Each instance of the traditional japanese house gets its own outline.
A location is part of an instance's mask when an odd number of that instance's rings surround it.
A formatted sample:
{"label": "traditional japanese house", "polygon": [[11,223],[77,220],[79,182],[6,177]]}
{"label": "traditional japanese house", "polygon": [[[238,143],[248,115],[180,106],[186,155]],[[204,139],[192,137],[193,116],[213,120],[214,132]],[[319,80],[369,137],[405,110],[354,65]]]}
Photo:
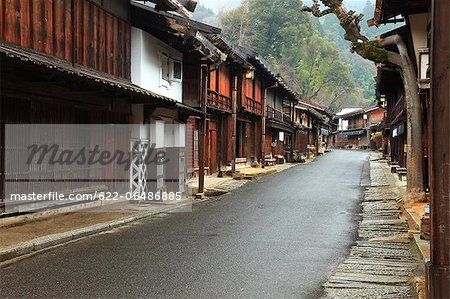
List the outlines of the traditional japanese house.
{"label": "traditional japanese house", "polygon": [[398,163],[402,167],[406,167],[406,151],[407,141],[406,136],[407,132],[406,117],[407,119],[406,111],[404,87],[399,73],[394,69],[386,67],[383,69],[379,68],[377,78],[377,91],[379,95],[380,106],[385,107],[387,111],[383,127],[383,133],[385,137],[388,137],[388,143],[385,148],[387,157],[390,157],[390,161]]}
{"label": "traditional japanese house", "polygon": [[247,48],[239,47],[241,52],[243,52],[247,61],[256,68],[249,70],[239,76],[237,92],[238,93],[237,110],[236,135],[236,157],[235,162],[237,166],[242,165],[242,166],[249,165],[253,162],[257,162],[263,160],[263,138],[265,106],[263,99],[265,100],[265,89],[271,79],[266,72],[261,69],[256,61],[256,53]]}
{"label": "traditional japanese house", "polygon": [[[9,182],[9,190],[18,189],[13,180],[25,181],[20,187],[20,193],[59,191],[72,192],[76,190],[93,191],[121,187],[120,191],[142,191],[148,176],[142,173],[145,169],[139,165],[135,168],[131,167],[130,174],[120,173],[118,169],[106,166],[93,170],[87,166],[82,170],[78,164],[59,169],[41,167],[33,164],[23,168],[5,157],[20,153],[5,149],[5,126],[9,124],[48,124],[56,126],[60,124],[138,124],[148,131],[145,125],[168,119],[173,123],[184,122],[190,116],[202,113],[183,104],[181,99],[180,54],[174,51],[169,45],[159,42],[163,49],[169,49],[173,59],[165,65],[160,63],[164,58],[153,46],[154,37],[148,35],[141,21],[132,20],[137,14],[128,0],[104,1],[72,0],[62,1],[0,1],[0,21],[1,83],[0,112],[1,135],[0,172],[0,198],[5,199],[5,181]],[[179,87],[164,91],[155,82],[161,82],[165,75],[162,68],[171,70],[167,74]],[[154,132],[164,140],[161,146],[173,145],[180,132],[166,132]],[[149,136],[141,136],[142,129],[133,136],[123,137],[120,143],[127,148],[137,140],[141,143]],[[196,36],[186,35],[186,40],[190,41],[186,47],[202,52],[205,48]],[[35,177],[58,181],[48,190],[32,181]],[[93,131],[86,131],[91,140],[103,140],[108,145],[109,137],[97,134]],[[75,137],[64,133],[56,142],[76,143]],[[17,140],[9,140],[8,148],[21,145],[19,135]],[[171,9],[170,4],[177,1],[156,1],[167,9]],[[83,180],[70,179],[74,173],[84,174]],[[171,172],[163,171],[163,178],[173,179]],[[177,180],[181,185],[184,179],[180,177],[177,169]],[[139,148],[144,151],[149,148],[140,143]],[[146,15],[147,20],[158,21]],[[181,159],[178,167],[183,168]],[[149,76],[156,80],[148,81]],[[178,6],[177,10],[185,11]],[[18,159],[25,157],[13,156]]]}
{"label": "traditional japanese house", "polygon": [[257,70],[264,74],[266,79],[263,91],[263,96],[265,99],[265,117],[263,125],[264,129],[263,134],[263,152],[261,157],[264,158],[264,163],[283,163],[287,161],[291,162],[293,158],[295,132],[295,128],[293,124],[293,108],[297,100],[297,96],[287,85],[279,75],[274,73],[270,68],[267,62],[259,55],[253,53],[253,62]]}
{"label": "traditional japanese house", "polygon": [[301,154],[306,156],[308,152],[308,147],[312,144],[316,143],[312,141],[313,139],[312,133],[313,125],[313,116],[311,113],[311,109],[305,104],[299,101],[294,107],[295,114],[294,119],[294,124],[296,128],[295,136],[294,149]]}
{"label": "traditional japanese house", "polygon": [[245,54],[237,47],[232,46],[225,38],[217,34],[210,34],[209,39],[222,51],[227,55],[227,59],[219,65],[214,66],[210,66],[207,87],[207,93],[206,104],[208,111],[208,116],[206,146],[206,164],[209,168],[209,173],[217,173],[222,176],[222,171],[230,170],[235,171],[237,161],[238,166],[245,166],[246,159],[239,159],[240,149],[244,148],[242,135],[238,134],[238,128],[243,129],[237,119],[241,93],[239,89],[243,75],[254,70],[253,66],[245,60]]}
{"label": "traditional japanese house", "polygon": [[313,130],[317,137],[315,145],[317,149],[315,154],[320,154],[324,153],[330,143],[331,122],[332,118],[332,113],[326,108],[313,103],[306,103],[306,105],[310,107],[310,110],[313,115],[315,115],[315,118],[313,122]]}
{"label": "traditional japanese house", "polygon": [[[318,154],[319,137],[323,134],[327,134],[328,132],[326,119],[324,118],[324,114],[320,113],[311,103],[307,103],[303,101],[298,101],[294,107],[295,112],[294,116],[295,134],[294,150],[299,153],[310,157]],[[325,131],[318,132],[321,128]],[[323,127],[319,127],[321,123]]]}
{"label": "traditional japanese house", "polygon": [[[208,84],[208,77],[202,67],[211,68],[221,63],[227,57],[207,39],[206,34],[214,34],[219,33],[220,29],[203,24],[166,12],[158,12],[155,8],[132,1],[131,8],[133,29],[132,36],[136,38],[137,44],[132,47],[134,51],[142,50],[142,55],[134,62],[140,67],[146,60],[154,61],[151,63],[153,74],[144,72],[138,80],[161,93],[170,95],[178,101],[191,108],[193,112],[188,119],[183,119],[188,125],[186,140],[187,151],[186,158],[189,176],[195,173],[198,175],[200,157],[205,157],[206,169],[216,171],[218,163],[215,156],[218,151],[212,148],[218,143],[217,126],[208,121],[205,128],[209,139],[209,135],[217,134],[211,138],[215,142],[210,146],[211,142],[205,142],[205,153],[200,150],[200,127],[207,111],[201,111],[201,113],[193,113],[202,109],[202,97],[203,87]],[[151,113],[156,116],[155,121],[180,122],[176,114],[169,114],[162,117],[160,111],[156,110]]]}
{"label": "traditional japanese house", "polygon": [[338,124],[337,129],[333,134],[333,144],[335,147],[346,148],[353,148],[366,149],[371,147],[371,138],[384,118],[385,111],[383,108],[375,107],[367,107],[369,108],[346,109],[336,115],[336,119]]}
{"label": "traditional japanese house", "polygon": [[[135,21],[142,20],[145,29],[172,46],[178,53],[178,59],[169,57],[169,61],[175,60],[179,62],[183,80],[178,80],[179,87],[177,95],[184,104],[203,112],[198,115],[193,114],[187,121],[189,126],[187,138],[187,142],[191,149],[187,159],[193,175],[202,177],[206,174],[220,173],[234,160],[232,156],[233,114],[233,90],[236,80],[236,74],[244,74],[243,63],[248,68],[252,67],[242,58],[238,58],[239,54],[230,48],[225,40],[219,37],[221,30],[218,28],[165,13],[161,13],[143,5],[135,5],[137,13],[142,13],[142,18],[135,18]],[[151,19],[144,19],[149,12],[153,15]],[[188,44],[197,45],[196,52]],[[173,84],[169,84],[165,89],[173,88]],[[211,41],[220,45],[221,51]],[[231,54],[228,60],[225,52]]]}
{"label": "traditional japanese house", "polygon": [[[417,0],[404,3],[390,0],[386,1],[377,1],[377,8],[373,19],[369,21],[369,25],[378,25],[395,21],[405,21],[405,26],[380,35],[383,38],[397,34],[401,36],[407,47],[408,55],[415,68],[420,99],[422,138],[422,164],[425,190],[429,184],[428,180],[428,114],[430,82],[429,69],[429,55],[431,19],[429,0]],[[377,74],[377,98],[379,105],[387,109],[387,119],[384,125],[384,137],[389,136],[389,143],[385,148],[386,154],[390,155],[391,160],[406,168],[407,134],[407,123],[406,119],[407,111],[404,88],[400,75],[396,70],[388,66],[380,65]]]}
{"label": "traditional japanese house", "polygon": [[[194,146],[193,159],[193,165],[196,175],[200,168],[201,153],[205,162],[204,169],[206,174],[217,174],[221,176],[223,172],[235,166],[236,150],[236,124],[238,96],[238,83],[242,75],[252,68],[240,51],[219,35],[220,29],[212,27],[203,27],[208,38],[224,55],[225,60],[221,63],[211,64],[204,64],[203,79],[198,68],[192,64],[190,80],[186,81],[184,94],[185,102],[194,107],[204,107],[207,114],[204,125],[204,145],[201,149],[202,123],[202,118],[191,118],[190,122],[193,130],[193,142]],[[203,85],[200,80],[205,80]]]}
{"label": "traditional japanese house", "polygon": [[265,157],[269,156],[269,158],[284,161],[292,161],[293,149],[295,134],[295,128],[293,125],[293,116],[291,112],[297,96],[289,90],[281,80],[272,88],[267,91],[266,124],[264,151]]}

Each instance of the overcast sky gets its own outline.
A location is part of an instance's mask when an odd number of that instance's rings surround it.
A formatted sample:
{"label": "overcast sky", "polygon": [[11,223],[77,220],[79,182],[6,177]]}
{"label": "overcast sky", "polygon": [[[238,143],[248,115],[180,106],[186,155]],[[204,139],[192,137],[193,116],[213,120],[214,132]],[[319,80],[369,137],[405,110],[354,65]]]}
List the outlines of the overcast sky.
{"label": "overcast sky", "polygon": [[[213,9],[216,12],[220,10],[221,9],[228,9],[236,7],[241,3],[241,0],[199,0],[198,2],[204,5],[209,8]],[[357,2],[364,3],[368,0],[344,0],[344,4],[347,2]],[[303,2],[309,3],[307,2],[311,2],[307,0]]]}
{"label": "overcast sky", "polygon": [[236,7],[241,3],[241,0],[199,0],[198,2],[204,5],[209,8],[213,9],[216,12],[220,10],[221,9],[228,9]]}

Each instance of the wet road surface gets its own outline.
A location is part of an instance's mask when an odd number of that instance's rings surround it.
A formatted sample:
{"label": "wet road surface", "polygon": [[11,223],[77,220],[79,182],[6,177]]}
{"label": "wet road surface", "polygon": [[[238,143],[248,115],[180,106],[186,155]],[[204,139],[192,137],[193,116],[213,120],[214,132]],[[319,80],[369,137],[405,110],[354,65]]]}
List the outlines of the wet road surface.
{"label": "wet road surface", "polygon": [[262,178],[230,193],[193,207],[193,213],[179,213],[155,218],[112,232],[91,237],[32,256],[0,269],[0,297],[56,297],[97,298],[101,297],[195,298],[318,298],[322,293],[322,285],[336,265],[344,259],[355,238],[355,220],[362,194],[360,183],[367,157],[367,152],[335,150],[309,164],[296,166],[283,172]]}

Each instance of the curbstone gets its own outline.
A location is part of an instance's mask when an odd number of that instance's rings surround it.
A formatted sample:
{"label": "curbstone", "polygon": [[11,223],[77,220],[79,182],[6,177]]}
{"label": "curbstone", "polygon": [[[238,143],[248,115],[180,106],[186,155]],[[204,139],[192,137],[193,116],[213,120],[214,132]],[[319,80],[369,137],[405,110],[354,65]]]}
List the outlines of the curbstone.
{"label": "curbstone", "polygon": [[61,244],[78,239],[114,229],[150,216],[164,212],[168,212],[178,207],[168,207],[160,210],[120,219],[75,230],[41,237],[21,243],[15,246],[0,250],[0,263],[7,261],[20,256]]}
{"label": "curbstone", "polygon": [[29,241],[18,244],[17,246],[8,248],[5,249],[0,251],[0,262],[3,262],[16,257],[30,253],[34,250],[34,245],[32,241]]}
{"label": "curbstone", "polygon": [[37,251],[45,248],[53,246],[70,241],[74,238],[70,232],[65,232],[67,233],[61,233],[42,237],[32,240],[34,246],[33,247],[33,251]]}
{"label": "curbstone", "polygon": [[87,236],[106,231],[111,229],[110,225],[111,225],[109,222],[107,223],[95,225],[80,229],[76,230],[70,232],[73,240],[79,239]]}
{"label": "curbstone", "polygon": [[3,249],[0,249],[0,263],[7,261],[20,256],[41,250],[57,245],[65,243],[85,237],[114,229],[125,225],[157,214],[170,212],[182,206],[186,203],[184,201],[177,205],[169,205],[156,211],[148,212],[124,218],[83,228],[61,233],[41,237],[18,244],[15,246]]}

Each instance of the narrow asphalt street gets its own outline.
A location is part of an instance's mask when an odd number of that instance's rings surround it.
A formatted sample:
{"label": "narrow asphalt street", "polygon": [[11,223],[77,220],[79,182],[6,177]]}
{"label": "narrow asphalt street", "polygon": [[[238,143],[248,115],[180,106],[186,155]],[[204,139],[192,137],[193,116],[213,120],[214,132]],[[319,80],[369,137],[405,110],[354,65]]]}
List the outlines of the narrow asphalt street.
{"label": "narrow asphalt street", "polygon": [[192,213],[174,214],[149,219],[141,223],[65,245],[25,259],[0,269],[0,297],[95,297],[198,298],[318,298],[322,293],[322,286],[335,266],[345,258],[355,238],[355,223],[363,190],[360,186],[361,177],[367,175],[364,171],[368,156],[366,152],[336,150],[307,165],[300,165],[283,172],[262,178],[228,194],[195,206]]}

